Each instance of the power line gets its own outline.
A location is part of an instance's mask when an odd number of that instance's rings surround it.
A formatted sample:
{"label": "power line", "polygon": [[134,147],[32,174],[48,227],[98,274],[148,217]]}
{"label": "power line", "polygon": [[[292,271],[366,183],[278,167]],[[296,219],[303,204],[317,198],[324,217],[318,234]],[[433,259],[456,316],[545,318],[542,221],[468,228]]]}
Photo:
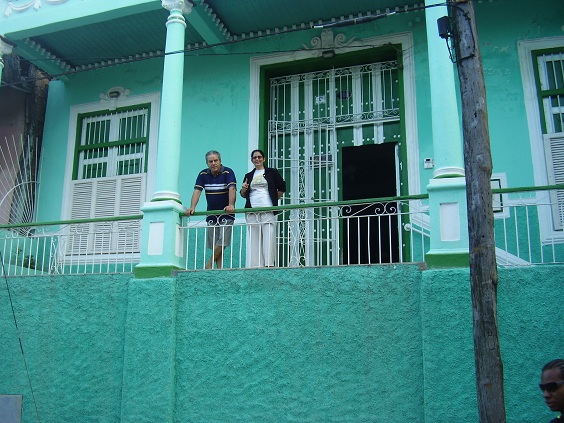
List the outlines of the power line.
{"label": "power line", "polygon": [[[37,77],[22,78],[20,81],[3,85],[2,87],[18,86],[23,83],[35,82],[47,79],[51,80],[79,73],[103,69],[105,68],[160,58],[170,55],[178,54],[182,54],[190,56],[204,56],[201,54],[190,54],[196,52],[239,43],[249,41],[253,41],[258,39],[314,29],[329,29],[335,27],[341,27],[367,23],[379,19],[398,14],[423,10],[429,8],[441,6],[448,6],[451,2],[447,2],[438,4],[426,6],[418,6],[399,8],[378,14],[321,23],[302,26],[281,31],[265,33],[247,38],[233,39],[213,44],[207,44],[193,48],[174,51],[172,52],[159,52],[138,57],[102,59],[102,63],[83,68],[76,68],[68,71],[37,78]],[[260,51],[233,53],[210,53],[209,56],[225,56],[263,54],[286,52],[296,52],[303,51],[303,49],[290,49],[288,50]],[[58,58],[52,60],[65,60],[65,58]],[[28,61],[33,64],[39,61]],[[310,50],[325,50],[313,48]],[[365,46],[368,47],[380,47],[379,46]]]}
{"label": "power line", "polygon": [[20,334],[15,311],[13,303],[10,289],[4,265],[4,261],[3,256],[1,251],[0,253],[0,259],[2,266],[2,272],[4,277],[6,288],[8,295],[12,313],[14,324],[17,334],[21,352],[27,376],[28,382],[32,396],[38,422],[40,423],[41,421],[38,410],[38,408],[33,388],[30,374],[27,362],[24,351],[23,345]]}

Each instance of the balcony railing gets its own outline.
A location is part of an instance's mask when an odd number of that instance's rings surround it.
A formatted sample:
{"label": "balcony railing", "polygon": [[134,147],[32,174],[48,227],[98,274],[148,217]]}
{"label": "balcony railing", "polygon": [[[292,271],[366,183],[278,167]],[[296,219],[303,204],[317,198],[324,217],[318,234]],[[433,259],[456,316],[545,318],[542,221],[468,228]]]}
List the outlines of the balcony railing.
{"label": "balcony railing", "polygon": [[494,226],[496,243],[496,256],[498,265],[510,267],[540,264],[551,264],[564,263],[564,232],[561,227],[564,219],[564,184],[539,187],[493,189]]}
{"label": "balcony railing", "polygon": [[[256,208],[250,211],[258,221],[269,212],[278,211],[274,232],[273,262],[275,267],[322,266],[416,262],[424,261],[424,255],[429,247],[429,219],[427,207],[422,206],[421,201],[427,195],[417,196],[293,205],[284,207]],[[185,268],[191,270],[205,269],[208,263],[216,261],[212,250],[206,248],[206,231],[215,230],[222,234],[227,229],[232,231],[231,244],[223,253],[222,268],[245,268],[262,266],[251,259],[255,251],[263,250],[262,241],[249,236],[252,230],[261,231],[261,224],[248,222],[240,213],[232,226],[207,227],[204,217],[207,213],[198,213],[184,221],[186,259]]]}
{"label": "balcony railing", "polygon": [[[251,210],[259,215],[271,211],[278,211],[274,236],[274,265],[278,267],[323,266],[423,262],[430,245],[429,219],[426,195],[342,202],[306,204]],[[18,225],[0,225],[0,251],[3,273],[8,276],[30,276],[52,274],[78,274],[131,273],[140,260],[141,215],[132,216]],[[543,187],[494,190],[494,208],[497,263],[501,266],[518,266],[554,263],[564,263],[564,233],[554,217],[560,211],[557,193],[563,190],[564,186]],[[209,229],[205,222],[206,212],[199,212],[192,216],[182,218],[182,229],[184,237],[184,267],[188,270],[203,270],[213,253],[206,246],[206,234]],[[221,267],[227,269],[250,268],[250,252],[263,245],[253,245],[249,233],[255,224],[247,223],[243,210],[237,210],[230,246],[224,251]]]}
{"label": "balcony railing", "polygon": [[0,225],[0,252],[4,274],[8,276],[31,276],[51,274],[83,274],[130,273],[139,261],[139,254],[141,230],[141,215],[107,219],[103,218],[18,225]]}

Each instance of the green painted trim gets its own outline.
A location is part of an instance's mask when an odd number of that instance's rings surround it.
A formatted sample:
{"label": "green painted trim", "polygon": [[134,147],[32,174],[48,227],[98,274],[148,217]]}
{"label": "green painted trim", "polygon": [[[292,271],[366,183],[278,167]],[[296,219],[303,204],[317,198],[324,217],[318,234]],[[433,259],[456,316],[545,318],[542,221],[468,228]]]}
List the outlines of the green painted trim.
{"label": "green painted trim", "polygon": [[179,199],[173,198],[159,198],[155,199],[152,199],[151,202],[155,202],[170,201],[174,201],[178,203],[178,204],[182,204],[182,203]]}
{"label": "green painted trim", "polygon": [[176,272],[184,269],[180,267],[169,265],[171,266],[141,266],[137,265],[133,270],[134,275],[136,279],[150,279],[166,277],[170,277],[174,276]]}
{"label": "green painted trim", "polygon": [[496,194],[499,193],[504,193],[527,192],[539,191],[556,190],[560,190],[564,189],[564,184],[554,184],[556,185],[551,185],[532,187],[526,187],[504,188],[500,188],[492,189],[492,193]]}
{"label": "green painted trim", "polygon": [[143,219],[143,214],[138,215],[122,216],[117,216],[94,218],[83,219],[67,220],[44,222],[34,222],[28,223],[12,224],[0,225],[0,230],[5,229],[25,227],[47,226],[58,225],[66,225],[82,223],[105,222],[116,221],[120,221],[139,220]]}
{"label": "green painted trim", "polygon": [[470,261],[469,253],[468,252],[464,253],[453,253],[443,254],[425,253],[425,263],[429,269],[448,268],[465,268],[469,267]]}
{"label": "green painted trim", "polygon": [[[72,178],[74,180],[78,180],[79,166],[79,153],[84,150],[89,150],[102,147],[113,147],[121,145],[141,143],[148,145],[149,140],[150,126],[151,102],[146,103],[141,103],[129,106],[119,107],[114,110],[112,110],[105,108],[89,112],[81,113],[77,115],[77,122],[75,140],[75,146],[73,163]],[[95,117],[110,114],[127,112],[140,110],[147,109],[147,126],[146,130],[147,136],[143,138],[139,139],[123,141],[119,140],[85,146],[81,146],[80,144],[82,133],[82,128],[83,120],[90,117]],[[146,173],[148,153],[149,148],[145,147],[145,173]],[[88,178],[91,179],[99,179],[97,178]]]}
{"label": "green painted trim", "polygon": [[543,101],[545,97],[552,95],[560,95],[564,92],[562,89],[556,90],[542,90],[540,79],[538,57],[547,54],[562,53],[563,49],[560,47],[557,48],[543,49],[533,51],[531,59],[533,62],[533,67],[535,82],[536,90],[536,94],[538,99],[538,103],[539,107],[542,132],[544,135],[548,132],[546,123],[545,118],[547,112]]}
{"label": "green painted trim", "polygon": [[[271,207],[259,207],[253,208],[252,212],[275,211],[283,211],[297,209],[327,207],[341,206],[367,204],[389,202],[405,201],[423,199],[427,199],[429,198],[428,194],[420,194],[418,195],[388,197],[374,198],[358,200],[351,200],[330,202],[297,204]],[[225,210],[209,210],[207,211],[196,212],[192,215],[196,216],[217,215],[225,214]],[[235,209],[234,212],[228,214],[241,213],[245,213],[249,211],[249,209]],[[184,216],[183,211],[179,215]]]}

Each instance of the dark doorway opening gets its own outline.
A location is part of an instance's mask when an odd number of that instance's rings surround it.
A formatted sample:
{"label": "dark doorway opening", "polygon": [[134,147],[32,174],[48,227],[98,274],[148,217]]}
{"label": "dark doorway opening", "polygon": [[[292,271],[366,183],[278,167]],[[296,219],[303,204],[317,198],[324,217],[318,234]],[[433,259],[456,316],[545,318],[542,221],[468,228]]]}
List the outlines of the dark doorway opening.
{"label": "dark doorway opening", "polygon": [[[357,264],[390,263],[399,261],[398,216],[398,202],[379,202],[368,204],[344,207],[342,228],[343,238],[343,264]],[[396,176],[396,143],[384,143],[342,148],[342,190],[343,200],[357,200],[371,198],[392,197],[397,195]]]}

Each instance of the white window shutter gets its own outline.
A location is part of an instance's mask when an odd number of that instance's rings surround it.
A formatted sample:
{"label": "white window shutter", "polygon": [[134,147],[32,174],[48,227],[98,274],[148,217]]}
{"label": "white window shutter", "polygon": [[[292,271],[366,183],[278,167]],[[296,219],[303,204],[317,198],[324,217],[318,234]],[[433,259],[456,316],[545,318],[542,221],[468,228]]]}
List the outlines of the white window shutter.
{"label": "white window shutter", "polygon": [[[564,133],[554,133],[544,135],[545,143],[545,152],[547,164],[547,169],[549,184],[564,184]],[[551,196],[553,220],[554,230],[562,230],[564,227],[564,190],[551,191]]]}
{"label": "white window shutter", "polygon": [[[136,175],[75,181],[73,182],[71,212],[70,219],[78,219],[126,216],[140,214],[140,209],[145,197],[145,174]],[[74,255],[113,253],[118,252],[127,252],[134,253],[139,252],[139,241],[140,221],[118,221],[116,222],[100,222],[71,225],[69,242],[67,252]]]}
{"label": "white window shutter", "polygon": [[[126,176],[120,178],[121,183],[119,187],[119,196],[120,200],[118,204],[118,215],[133,215],[140,214],[140,208],[144,202],[145,196],[146,174],[136,174],[138,175]],[[139,238],[141,227],[141,221],[123,221],[117,222],[118,231],[117,246],[118,251],[125,252],[140,252]]]}

